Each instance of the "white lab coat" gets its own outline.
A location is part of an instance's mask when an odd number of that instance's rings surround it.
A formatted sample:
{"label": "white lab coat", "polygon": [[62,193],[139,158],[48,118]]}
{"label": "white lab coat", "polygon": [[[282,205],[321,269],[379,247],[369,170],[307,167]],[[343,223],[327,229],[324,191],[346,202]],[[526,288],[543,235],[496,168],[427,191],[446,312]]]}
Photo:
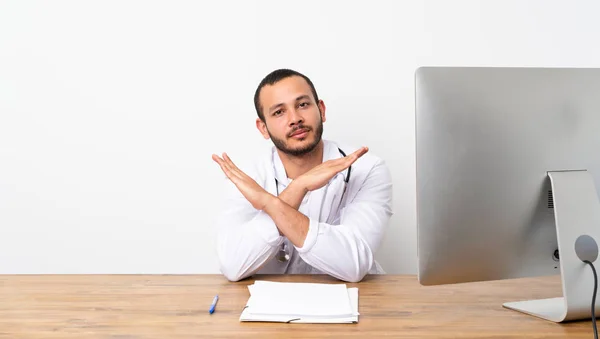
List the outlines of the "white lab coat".
{"label": "white lab coat", "polygon": [[[307,193],[298,210],[310,219],[308,233],[302,248],[295,247],[288,239],[280,235],[275,224],[267,213],[255,209],[228,179],[227,200],[217,222],[218,232],[217,250],[221,272],[231,281],[236,281],[255,274],[281,274],[285,273],[306,274],[327,274],[344,281],[355,282],[362,280],[367,273],[377,274],[385,273],[373,257],[379,245],[392,215],[392,181],[390,173],[384,161],[368,152],[356,161],[352,166],[350,178],[341,206],[339,201],[344,187],[344,180],[347,170],[340,172],[323,188]],[[277,152],[274,148],[261,159],[253,171],[245,171],[273,196],[277,194],[275,177],[279,183],[279,193],[290,183]],[[357,150],[324,139],[324,161],[341,157],[338,147],[348,155]],[[282,263],[274,257],[286,241],[290,259]]]}

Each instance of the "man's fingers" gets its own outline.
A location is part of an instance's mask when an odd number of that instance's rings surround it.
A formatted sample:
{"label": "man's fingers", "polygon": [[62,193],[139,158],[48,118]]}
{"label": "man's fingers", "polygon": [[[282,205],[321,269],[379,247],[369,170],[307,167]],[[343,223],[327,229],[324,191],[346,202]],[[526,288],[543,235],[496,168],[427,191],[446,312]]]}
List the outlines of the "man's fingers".
{"label": "man's fingers", "polygon": [[223,159],[233,168],[238,169],[237,167],[226,153],[223,153]]}
{"label": "man's fingers", "polygon": [[352,165],[356,160],[368,152],[368,147],[363,147],[344,157],[335,160],[331,160],[329,168],[336,173],[340,172],[346,169]]}
{"label": "man's fingers", "polygon": [[232,179],[232,174],[230,170],[227,167],[223,161],[222,160],[219,164],[219,165],[226,176],[230,179]]}
{"label": "man's fingers", "polygon": [[238,168],[229,157],[225,152],[223,155],[224,156],[224,160],[229,164],[230,168],[240,176],[240,178],[250,178],[247,174]]}
{"label": "man's fingers", "polygon": [[362,147],[348,156],[346,157],[346,161],[349,162],[349,166],[353,163],[359,158],[361,157],[368,152],[368,148],[366,147]]}
{"label": "man's fingers", "polygon": [[228,169],[231,173],[232,176],[234,176],[240,180],[247,180],[249,177],[236,166],[233,163],[229,157],[226,153],[223,153],[223,157],[224,161],[223,162]]}
{"label": "man's fingers", "polygon": [[357,159],[363,155],[368,152],[368,147],[361,147],[350,155],[349,157],[356,157],[356,159]]}
{"label": "man's fingers", "polygon": [[368,148],[366,147],[362,147],[360,148],[354,152],[344,157],[335,160],[331,163],[336,167],[341,166],[345,168],[348,167],[358,159],[368,152]]}
{"label": "man's fingers", "polygon": [[224,160],[225,159],[223,159],[217,155],[213,154],[212,157],[212,158],[221,168],[224,172],[227,168],[227,166]]}
{"label": "man's fingers", "polygon": [[213,160],[218,163],[220,167],[227,177],[227,178],[231,180],[235,183],[235,181],[239,178],[230,168],[225,160],[214,154],[213,153],[212,158]]}
{"label": "man's fingers", "polygon": [[239,175],[241,171],[237,167],[232,161],[226,153],[223,153],[223,157],[224,161],[228,167],[228,168],[234,172]]}

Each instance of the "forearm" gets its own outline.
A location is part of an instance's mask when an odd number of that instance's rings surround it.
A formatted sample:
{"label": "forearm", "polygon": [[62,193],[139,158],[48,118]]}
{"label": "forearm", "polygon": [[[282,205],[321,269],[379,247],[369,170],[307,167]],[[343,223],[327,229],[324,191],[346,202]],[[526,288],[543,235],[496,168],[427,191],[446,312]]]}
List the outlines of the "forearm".
{"label": "forearm", "polygon": [[295,247],[302,247],[308,231],[309,225],[309,218],[288,204],[280,198],[271,196],[264,210],[271,218],[279,230],[281,234],[285,235],[292,243]]}
{"label": "forearm", "polygon": [[[302,183],[300,179],[296,179],[287,186],[285,190],[283,190],[279,196],[280,201],[281,200],[294,209],[298,210],[301,203],[308,191]],[[278,226],[280,236],[284,234]]]}
{"label": "forearm", "polygon": [[289,184],[286,189],[282,191],[279,197],[281,200],[294,209],[298,210],[301,203],[308,191],[303,184],[300,179],[296,179]]}

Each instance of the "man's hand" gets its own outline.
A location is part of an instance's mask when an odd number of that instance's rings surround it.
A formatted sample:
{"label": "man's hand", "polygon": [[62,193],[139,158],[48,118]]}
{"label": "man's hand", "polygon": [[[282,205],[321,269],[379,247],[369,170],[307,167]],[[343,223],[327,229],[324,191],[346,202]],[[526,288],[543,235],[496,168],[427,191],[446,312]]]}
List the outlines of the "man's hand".
{"label": "man's hand", "polygon": [[359,158],[369,151],[367,147],[362,147],[353,153],[341,158],[327,161],[315,167],[302,175],[297,179],[302,183],[302,187],[309,191],[316,190],[324,186],[338,173],[348,168]]}
{"label": "man's hand", "polygon": [[236,186],[242,194],[252,205],[255,209],[264,211],[272,218],[280,234],[286,236],[296,246],[302,247],[308,231],[309,223],[308,217],[299,212],[284,201],[274,196],[266,191],[251,178],[238,168],[224,152],[222,158],[213,154],[212,159],[217,162],[226,175]]}
{"label": "man's hand", "polygon": [[223,159],[213,153],[212,159],[219,164],[219,165],[228,178],[232,181],[243,195],[252,205],[256,210],[264,210],[269,200],[273,198],[273,196],[265,190],[254,180],[238,168],[224,152],[223,155]]}

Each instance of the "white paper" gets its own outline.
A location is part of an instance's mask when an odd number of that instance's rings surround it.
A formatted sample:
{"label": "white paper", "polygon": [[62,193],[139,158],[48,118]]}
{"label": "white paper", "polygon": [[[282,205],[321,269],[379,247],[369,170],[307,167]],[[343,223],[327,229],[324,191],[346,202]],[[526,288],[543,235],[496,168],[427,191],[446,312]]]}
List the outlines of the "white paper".
{"label": "white paper", "polygon": [[254,285],[247,286],[251,295],[240,317],[240,321],[292,322],[297,323],[358,323],[358,288],[347,288],[345,284],[284,283],[280,283],[264,281],[256,281]]}

